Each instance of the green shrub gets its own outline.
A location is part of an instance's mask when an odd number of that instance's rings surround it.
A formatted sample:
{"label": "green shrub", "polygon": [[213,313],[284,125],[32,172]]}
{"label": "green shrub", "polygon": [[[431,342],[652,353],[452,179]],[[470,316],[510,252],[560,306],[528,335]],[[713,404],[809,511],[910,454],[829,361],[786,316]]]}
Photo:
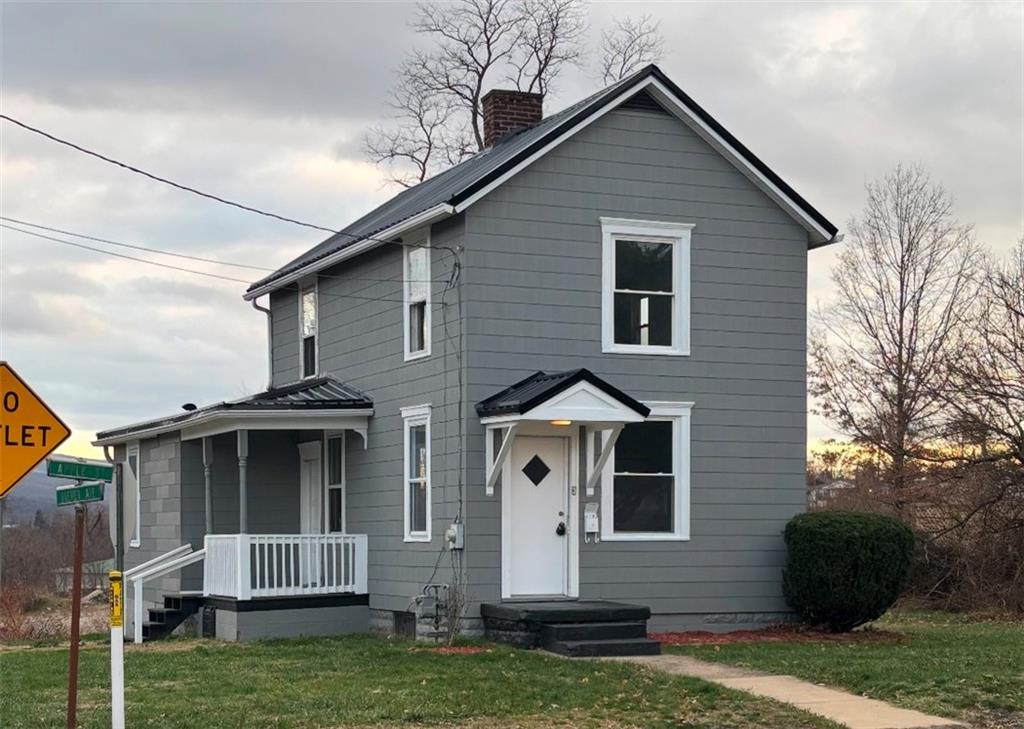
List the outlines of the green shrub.
{"label": "green shrub", "polygon": [[828,511],[798,515],[787,524],[784,537],[788,552],[783,579],[784,594],[788,603],[807,623],[838,632],[843,632],[878,618],[893,604],[907,585],[914,548],[914,535],[906,525],[891,517],[851,512]]}

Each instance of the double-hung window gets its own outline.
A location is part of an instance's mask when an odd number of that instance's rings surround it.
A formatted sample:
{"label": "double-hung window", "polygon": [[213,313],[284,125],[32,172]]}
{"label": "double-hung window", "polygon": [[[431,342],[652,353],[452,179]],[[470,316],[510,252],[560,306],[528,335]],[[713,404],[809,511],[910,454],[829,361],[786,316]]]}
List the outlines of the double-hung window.
{"label": "double-hung window", "polygon": [[690,403],[647,403],[652,412],[645,421],[625,425],[606,464],[602,480],[603,538],[607,540],[676,540],[689,538]]}
{"label": "double-hung window", "polygon": [[327,481],[327,524],[329,533],[341,533],[345,531],[344,455],[344,436],[340,434],[327,437],[326,441]]}
{"label": "double-hung window", "polygon": [[428,356],[431,350],[430,273],[430,260],[429,237],[421,242],[405,246],[403,256],[404,278],[404,356],[406,361]]}
{"label": "double-hung window", "polygon": [[690,232],[693,226],[689,224],[602,218],[602,348],[604,352],[679,355],[689,355]]}
{"label": "double-hung window", "polygon": [[318,305],[317,288],[315,284],[300,288],[300,365],[302,379],[315,376],[318,370]]}
{"label": "double-hung window", "polygon": [[430,443],[430,405],[424,405],[401,409],[404,425],[404,539],[408,542],[429,542],[431,538],[431,515],[430,472],[431,466]]}

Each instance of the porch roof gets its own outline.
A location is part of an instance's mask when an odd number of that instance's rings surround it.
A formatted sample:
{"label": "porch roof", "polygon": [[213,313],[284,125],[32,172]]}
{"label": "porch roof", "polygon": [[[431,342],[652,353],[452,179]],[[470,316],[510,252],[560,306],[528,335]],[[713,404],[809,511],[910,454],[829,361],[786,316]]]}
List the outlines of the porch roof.
{"label": "porch roof", "polygon": [[189,437],[198,437],[226,431],[236,427],[260,429],[331,427],[330,418],[340,416],[365,418],[373,414],[373,401],[367,394],[330,376],[324,376],[270,389],[241,399],[221,402],[169,416],[141,422],[97,433],[93,445],[109,445],[178,430],[190,430]]}
{"label": "porch roof", "polygon": [[524,415],[573,387],[585,383],[607,396],[634,413],[641,419],[649,415],[649,408],[586,369],[582,368],[563,372],[549,373],[539,371],[484,400],[476,404],[477,414],[482,418],[491,418],[501,416]]}

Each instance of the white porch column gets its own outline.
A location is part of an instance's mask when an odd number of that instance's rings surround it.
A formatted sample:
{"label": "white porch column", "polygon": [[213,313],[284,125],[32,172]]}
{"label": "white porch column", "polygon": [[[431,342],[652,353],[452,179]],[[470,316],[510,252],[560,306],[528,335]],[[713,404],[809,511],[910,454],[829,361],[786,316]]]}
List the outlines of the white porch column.
{"label": "white porch column", "polygon": [[248,431],[243,429],[237,430],[237,446],[239,477],[239,532],[243,534],[247,533],[247,474],[248,442]]}
{"label": "white porch column", "polygon": [[212,482],[213,446],[211,437],[204,437],[202,441],[205,493],[205,533],[209,534],[213,533],[213,515]]}

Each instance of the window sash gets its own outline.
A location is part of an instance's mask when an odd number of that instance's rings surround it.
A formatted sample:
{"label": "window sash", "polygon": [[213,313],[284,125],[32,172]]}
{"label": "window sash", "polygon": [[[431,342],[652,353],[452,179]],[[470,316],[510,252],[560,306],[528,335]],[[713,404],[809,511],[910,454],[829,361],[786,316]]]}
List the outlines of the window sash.
{"label": "window sash", "polygon": [[318,370],[318,294],[316,286],[300,289],[299,301],[300,347],[300,371],[302,379],[317,375]]}
{"label": "window sash", "polygon": [[138,548],[141,544],[141,452],[139,444],[128,447],[126,454],[126,470],[130,475],[135,503],[134,506],[135,516],[132,533],[129,538],[129,546]]}
{"label": "window sash", "polygon": [[344,505],[344,500],[343,489],[338,486],[328,486],[328,533],[342,533],[344,530],[344,521],[343,517]]}
{"label": "window sash", "polygon": [[404,356],[406,360],[421,358],[429,355],[431,347],[430,264],[429,234],[423,243],[406,245],[403,250],[404,344]]}
{"label": "window sash", "polygon": [[[601,509],[602,513],[601,528],[602,539],[612,541],[671,541],[690,540],[690,414],[693,403],[656,401],[646,403],[652,410],[645,423],[664,422],[671,423],[671,436],[667,446],[672,448],[671,460],[657,457],[657,453],[648,454],[652,469],[658,467],[657,471],[644,472],[642,459],[628,456],[617,462],[614,449],[602,472]],[[661,492],[668,512],[665,520],[672,530],[629,530],[625,524],[615,528],[616,489],[629,488],[630,483],[642,486],[648,480],[650,491],[645,498],[638,495],[641,502],[637,507],[643,509],[643,501],[658,500],[657,485],[658,480],[667,482],[668,493]],[[619,450],[630,441],[621,435],[614,448]],[[644,437],[644,443],[650,444],[654,438],[653,434]],[[656,440],[663,442],[666,434]]]}
{"label": "window sash", "polygon": [[[635,220],[601,216],[600,220],[602,235],[602,349],[604,353],[686,356],[690,355],[690,248],[692,224],[663,221]],[[650,244],[646,251],[641,249],[641,244]],[[641,327],[641,305],[645,313]]]}
{"label": "window sash", "polygon": [[431,538],[431,454],[430,413],[428,405],[401,409],[404,422],[403,491],[404,527],[405,541],[429,542]]}

